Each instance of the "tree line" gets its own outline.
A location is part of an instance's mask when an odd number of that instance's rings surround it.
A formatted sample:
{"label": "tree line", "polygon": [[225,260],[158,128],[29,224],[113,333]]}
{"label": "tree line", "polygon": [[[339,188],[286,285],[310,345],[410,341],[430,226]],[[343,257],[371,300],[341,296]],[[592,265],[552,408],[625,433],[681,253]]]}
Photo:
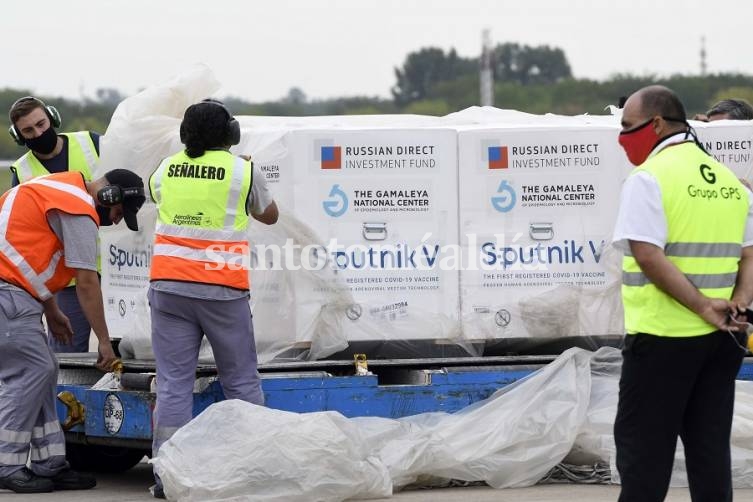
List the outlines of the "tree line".
{"label": "tree line", "polygon": [[[603,114],[606,105],[614,104],[640,87],[654,83],[665,85],[676,91],[684,103],[690,116],[704,111],[720,99],[734,97],[743,98],[753,102],[753,76],[744,74],[678,75],[669,76],[616,74],[602,81],[575,78],[563,50],[545,45],[531,46],[514,43],[504,43],[496,46],[491,55],[491,68],[494,79],[494,103],[498,108],[513,109],[537,114],[550,113],[569,115],[588,114]],[[408,113],[440,116],[480,104],[479,58],[465,58],[450,50],[430,47],[409,53],[400,67],[395,67],[395,83],[391,90],[391,98],[360,96],[321,100],[308,98],[302,89],[295,87],[279,100],[255,103],[231,96],[223,98],[236,115],[289,116]],[[98,89],[95,97],[77,100],[38,96],[57,107],[64,119],[63,130],[90,130],[104,132],[116,106],[125,97],[114,89]],[[24,148],[16,146],[8,134],[0,134],[0,159],[13,159],[24,153]],[[0,110],[8,110],[15,99],[30,93],[27,89],[0,89]]]}

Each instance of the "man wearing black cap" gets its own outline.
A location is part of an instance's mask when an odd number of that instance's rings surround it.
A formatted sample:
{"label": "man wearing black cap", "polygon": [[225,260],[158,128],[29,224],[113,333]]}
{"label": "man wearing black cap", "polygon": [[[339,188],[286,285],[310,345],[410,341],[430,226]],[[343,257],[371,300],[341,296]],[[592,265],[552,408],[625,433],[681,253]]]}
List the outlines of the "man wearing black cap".
{"label": "man wearing black cap", "polygon": [[[94,181],[86,182],[80,172],[67,172],[38,177],[14,187],[0,197],[0,488],[22,493],[48,492],[55,490],[92,488],[96,483],[95,478],[71,470],[65,459],[65,439],[58,420],[54,399],[57,380],[57,361],[40,321],[43,314],[54,337],[66,342],[73,334],[69,319],[58,307],[54,294],[76,278],[76,293],[82,309],[99,342],[97,368],[108,371],[116,359],[109,337],[96,265],[98,225],[113,225],[124,219],[131,230],[138,230],[136,214],[145,200],[143,183],[140,177],[130,171],[117,169]],[[31,469],[25,466],[30,457]]]}
{"label": "man wearing black cap", "polygon": [[98,203],[97,210],[100,220],[100,226],[107,226],[118,223],[122,217],[128,228],[133,231],[138,231],[137,213],[145,201],[145,197],[143,181],[137,174],[125,169],[117,169],[107,172],[104,177],[86,184],[91,187],[90,192]]}

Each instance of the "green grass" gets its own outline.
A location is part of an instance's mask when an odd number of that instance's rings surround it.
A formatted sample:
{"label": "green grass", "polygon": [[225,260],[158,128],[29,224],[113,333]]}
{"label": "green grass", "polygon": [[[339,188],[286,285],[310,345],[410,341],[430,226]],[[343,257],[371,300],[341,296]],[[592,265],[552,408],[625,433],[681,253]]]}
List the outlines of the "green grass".
{"label": "green grass", "polygon": [[10,171],[6,166],[1,166],[5,168],[0,168],[0,194],[4,192],[10,188],[12,175]]}

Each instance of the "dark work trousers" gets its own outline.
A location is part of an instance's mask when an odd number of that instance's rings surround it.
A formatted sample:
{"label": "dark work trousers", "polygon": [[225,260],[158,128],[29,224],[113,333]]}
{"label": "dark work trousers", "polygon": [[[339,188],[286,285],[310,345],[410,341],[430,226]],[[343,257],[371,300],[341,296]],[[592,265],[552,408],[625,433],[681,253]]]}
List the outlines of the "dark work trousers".
{"label": "dark work trousers", "polygon": [[[732,500],[730,437],[734,403],[735,381],[744,353],[737,341],[726,331],[718,331],[707,335],[692,337],[665,337],[643,334],[625,336],[618,408],[614,428],[617,467],[621,480],[620,502],[644,502],[663,501],[669,486],[678,434],[683,443],[692,502],[723,502]],[[741,343],[744,335],[736,335]]]}
{"label": "dark work trousers", "polygon": [[197,363],[202,338],[205,334],[211,344],[225,399],[239,399],[255,404],[263,405],[264,401],[259,374],[257,370],[257,358],[251,313],[247,298],[223,301],[191,298],[157,291],[150,289],[148,295],[151,313],[152,341],[156,360],[157,378],[157,400],[154,416],[153,455],[157,455],[160,446],[193,417],[193,393]]}
{"label": "dark work trousers", "polygon": [[57,340],[48,329],[49,342],[54,351],[58,353],[76,353],[89,351],[89,342],[91,331],[91,327],[78,300],[75,286],[71,286],[63,289],[55,295],[56,301],[60,309],[70,320],[73,330],[73,337],[70,345]]}

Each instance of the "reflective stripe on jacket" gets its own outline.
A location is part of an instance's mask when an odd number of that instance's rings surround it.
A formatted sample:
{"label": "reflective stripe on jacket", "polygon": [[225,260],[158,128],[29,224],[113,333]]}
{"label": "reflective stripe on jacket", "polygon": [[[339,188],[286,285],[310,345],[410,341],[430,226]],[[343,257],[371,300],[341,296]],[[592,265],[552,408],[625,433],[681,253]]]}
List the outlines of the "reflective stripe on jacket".
{"label": "reflective stripe on jacket", "polygon": [[99,226],[99,220],[92,197],[87,192],[82,174],[77,172],[66,172],[41,176],[11,189],[0,197],[0,279],[20,287],[39,300],[45,300],[68,284],[74,275],[74,270],[67,267],[64,262],[64,246],[47,222],[47,212],[57,210],[73,215],[89,215]]}
{"label": "reflective stripe on jacket", "polygon": [[[81,131],[72,133],[64,133],[59,135],[68,137],[68,170],[80,172],[83,174],[86,181],[92,181],[92,173],[99,159],[94,143],[88,131]],[[12,164],[11,169],[16,173],[19,183],[22,183],[39,176],[50,174],[33,152],[29,151],[15,162]]]}
{"label": "reflective stripe on jacket", "polygon": [[150,191],[159,211],[150,274],[150,280],[174,280],[226,286],[244,290],[249,289],[249,270],[250,257],[247,237],[248,217],[246,206],[252,182],[252,168],[250,163],[223,150],[210,150],[200,157],[192,158],[181,152],[164,160],[150,178]]}
{"label": "reflective stripe on jacket", "polygon": [[[667,226],[667,240],[664,250],[665,255],[689,280],[703,294],[709,297],[730,299],[735,285],[748,211],[748,192],[729,169],[706,154],[692,142],[684,142],[666,147],[633,172],[645,171],[651,174],[659,184]],[[623,259],[622,290],[627,333],[646,333],[662,336],[697,336],[713,332],[716,328],[659,289],[644,275],[635,259],[627,252]]]}

